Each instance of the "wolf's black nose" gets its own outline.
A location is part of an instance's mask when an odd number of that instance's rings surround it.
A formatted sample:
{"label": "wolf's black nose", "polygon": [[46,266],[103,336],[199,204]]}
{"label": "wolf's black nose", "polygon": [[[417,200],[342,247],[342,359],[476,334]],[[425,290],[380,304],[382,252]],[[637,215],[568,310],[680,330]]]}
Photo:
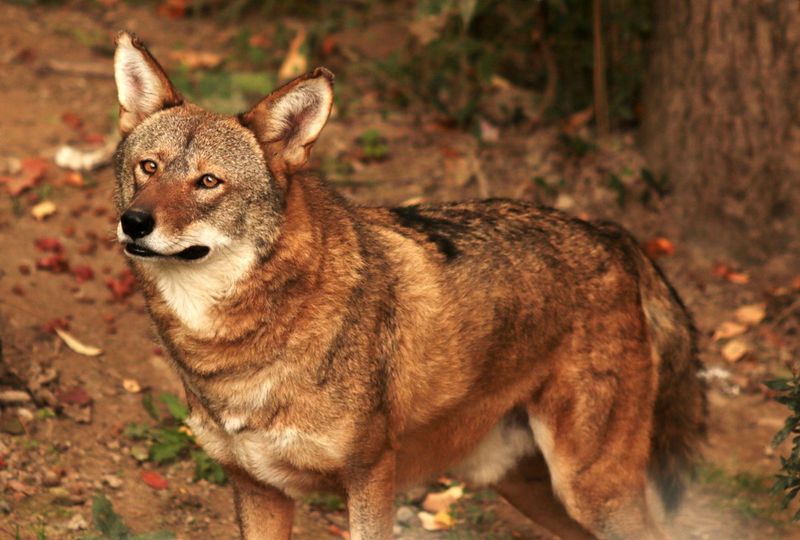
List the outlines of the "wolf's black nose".
{"label": "wolf's black nose", "polygon": [[150,213],[138,210],[130,209],[122,214],[121,221],[123,232],[132,238],[137,239],[146,236],[152,232],[155,226],[155,222],[153,217]]}

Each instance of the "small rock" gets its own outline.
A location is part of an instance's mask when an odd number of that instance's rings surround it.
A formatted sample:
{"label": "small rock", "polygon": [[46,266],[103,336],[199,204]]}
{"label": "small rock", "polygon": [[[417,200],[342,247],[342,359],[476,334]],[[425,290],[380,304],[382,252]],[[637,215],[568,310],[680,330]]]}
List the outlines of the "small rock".
{"label": "small rock", "polygon": [[30,423],[34,420],[34,416],[33,412],[28,409],[24,408],[18,408],[16,412],[17,412],[17,416],[20,421],[24,424]]}
{"label": "small rock", "polygon": [[12,510],[11,507],[8,502],[4,499],[0,499],[0,511],[4,514],[10,514]]}
{"label": "small rock", "polygon": [[52,469],[47,469],[44,473],[41,484],[46,487],[54,487],[59,485],[61,481],[61,476],[60,472]]}
{"label": "small rock", "polygon": [[409,506],[402,506],[398,508],[396,515],[396,521],[401,525],[406,526],[410,526],[418,522],[417,514],[417,510]]}
{"label": "small rock", "polygon": [[393,535],[396,537],[402,534],[403,532],[403,527],[399,525],[394,525],[393,530]]}
{"label": "small rock", "polygon": [[104,482],[114,489],[119,489],[123,483],[121,479],[114,475],[105,475],[103,478],[103,482]]}
{"label": "small rock", "polygon": [[558,194],[558,196],[554,204],[554,207],[561,210],[568,210],[572,209],[575,205],[575,200],[570,196],[564,193]]}
{"label": "small rock", "polygon": [[88,528],[88,524],[86,520],[83,516],[79,514],[75,514],[69,521],[67,524],[67,529],[71,531],[75,531],[84,530]]}
{"label": "small rock", "polygon": [[0,403],[8,405],[9,404],[17,404],[26,403],[31,401],[31,397],[27,392],[16,390],[6,390],[4,391],[0,391]]}

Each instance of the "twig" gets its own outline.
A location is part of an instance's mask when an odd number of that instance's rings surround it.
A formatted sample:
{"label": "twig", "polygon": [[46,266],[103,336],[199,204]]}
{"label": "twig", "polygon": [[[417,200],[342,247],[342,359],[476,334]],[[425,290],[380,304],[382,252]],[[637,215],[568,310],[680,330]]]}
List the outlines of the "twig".
{"label": "twig", "polygon": [[593,23],[594,45],[593,80],[594,92],[594,106],[597,129],[598,136],[602,138],[608,135],[609,131],[609,119],[608,100],[605,73],[605,62],[602,29],[602,0],[593,0]]}
{"label": "twig", "polygon": [[41,66],[40,70],[46,72],[52,72],[64,74],[88,77],[109,78],[113,78],[113,69],[111,65],[107,63],[96,63],[74,62],[55,60],[48,60]]}

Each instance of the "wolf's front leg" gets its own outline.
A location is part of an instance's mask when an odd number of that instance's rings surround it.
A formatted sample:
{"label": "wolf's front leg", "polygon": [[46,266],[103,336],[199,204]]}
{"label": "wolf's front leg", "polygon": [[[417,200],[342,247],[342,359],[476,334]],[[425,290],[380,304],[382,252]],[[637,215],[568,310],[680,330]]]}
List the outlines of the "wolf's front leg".
{"label": "wolf's front leg", "polygon": [[386,450],[379,460],[369,467],[351,472],[350,477],[347,481],[347,490],[350,532],[352,540],[388,540],[392,538],[394,520],[395,474],[395,454],[393,450]]}
{"label": "wolf's front leg", "polygon": [[227,471],[233,485],[235,506],[242,540],[287,540],[291,537],[294,509],[294,501],[275,488],[258,483],[242,472],[236,469],[228,469]]}

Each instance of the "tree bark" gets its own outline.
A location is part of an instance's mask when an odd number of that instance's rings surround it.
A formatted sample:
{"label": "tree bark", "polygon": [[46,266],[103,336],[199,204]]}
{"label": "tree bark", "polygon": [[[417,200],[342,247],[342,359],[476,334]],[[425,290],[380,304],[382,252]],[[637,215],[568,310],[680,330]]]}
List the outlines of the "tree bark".
{"label": "tree bark", "polygon": [[800,2],[793,0],[654,0],[655,25],[643,99],[642,143],[651,168],[668,173],[679,215],[699,232],[742,247],[786,248],[786,242],[800,235],[798,208],[800,198]]}

